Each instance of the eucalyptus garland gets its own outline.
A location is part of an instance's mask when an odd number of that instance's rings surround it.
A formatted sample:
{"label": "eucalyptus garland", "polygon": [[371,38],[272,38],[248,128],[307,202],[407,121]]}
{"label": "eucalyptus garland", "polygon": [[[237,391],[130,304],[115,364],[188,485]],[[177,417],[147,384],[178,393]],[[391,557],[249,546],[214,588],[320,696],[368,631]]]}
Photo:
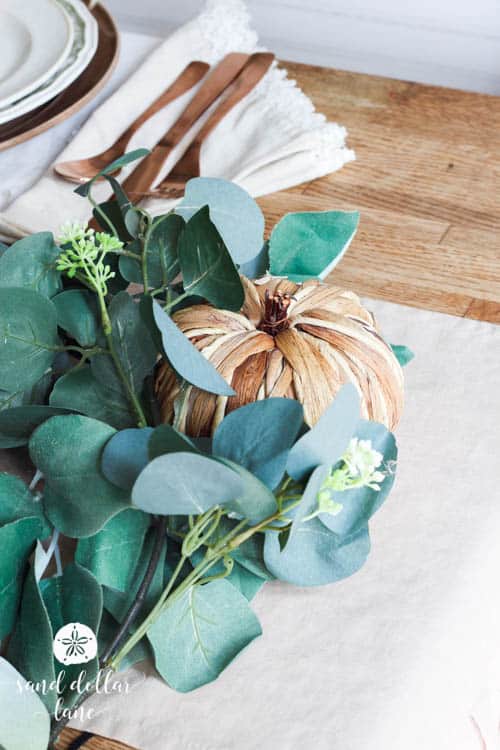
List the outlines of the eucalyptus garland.
{"label": "eucalyptus garland", "polygon": [[[0,250],[0,448],[27,451],[34,468],[30,486],[13,474],[0,474],[0,691],[0,745],[8,749],[47,750],[71,715],[106,675],[150,658],[163,679],[175,690],[188,692],[215,679],[262,630],[249,602],[267,581],[277,579],[301,586],[331,583],[351,575],[364,564],[370,548],[368,521],[386,498],[394,482],[397,452],[394,437],[384,425],[360,418],[360,395],[352,383],[345,385],[315,425],[305,425],[302,403],[291,398],[267,398],[229,411],[210,437],[190,437],[179,430],[190,386],[229,400],[235,393],[215,367],[173,321],[177,310],[201,301],[228,311],[239,311],[245,299],[241,273],[253,278],[267,271],[300,281],[324,276],[342,256],[357,228],[357,212],[330,212],[286,215],[264,243],[264,220],[258,205],[239,187],[221,180],[196,179],[188,183],[184,200],[169,214],[153,217],[130,202],[112,172],[145,154],[141,149],[114,163],[77,191],[92,204],[96,229],[70,222],[56,241],[50,232],[33,235]],[[61,664],[53,655],[54,638],[62,625],[78,621],[98,635],[98,654],[85,664],[85,691],[74,689],[82,666]],[[162,425],[154,375],[164,361],[174,370],[179,385],[173,422]],[[114,199],[97,206],[91,193],[95,179],[110,181]],[[76,631],[68,642],[68,652],[76,653],[84,641]],[[411,356],[404,346],[394,350],[402,362]]]}

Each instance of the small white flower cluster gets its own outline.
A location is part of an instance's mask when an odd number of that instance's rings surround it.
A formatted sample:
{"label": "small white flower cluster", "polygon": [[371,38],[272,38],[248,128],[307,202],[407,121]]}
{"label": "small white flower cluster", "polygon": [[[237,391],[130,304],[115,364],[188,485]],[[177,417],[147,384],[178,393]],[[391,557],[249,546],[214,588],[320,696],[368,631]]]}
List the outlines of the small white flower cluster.
{"label": "small white flower cluster", "polygon": [[342,464],[337,468],[333,469],[322,485],[317,495],[317,509],[303,520],[309,520],[322,513],[327,513],[331,515],[336,515],[343,509],[343,504],[333,499],[333,493],[364,487],[368,487],[376,491],[380,491],[380,483],[386,478],[386,473],[380,470],[383,459],[383,454],[373,448],[371,440],[361,440],[357,438],[352,438],[346,451],[341,458]]}
{"label": "small white flower cluster", "polygon": [[93,238],[94,230],[89,228],[86,223],[84,224],[78,221],[69,221],[60,226],[58,241],[60,245],[74,242],[78,243],[84,240]]}
{"label": "small white flower cluster", "polygon": [[57,270],[65,272],[70,279],[80,274],[84,282],[88,283],[97,293],[107,294],[107,281],[113,278],[116,274],[111,269],[110,265],[104,263],[104,258],[108,252],[115,252],[123,249],[123,243],[116,237],[104,232],[96,232],[77,221],[65,223],[60,229],[59,242],[63,248],[57,260]]}

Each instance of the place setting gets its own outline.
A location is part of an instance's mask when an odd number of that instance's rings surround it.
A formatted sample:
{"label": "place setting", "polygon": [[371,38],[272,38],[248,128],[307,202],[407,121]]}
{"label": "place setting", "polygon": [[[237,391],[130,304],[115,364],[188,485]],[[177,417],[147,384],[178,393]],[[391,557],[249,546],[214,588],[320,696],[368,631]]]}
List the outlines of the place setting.
{"label": "place setting", "polygon": [[118,32],[108,12],[99,4],[93,8],[81,0],[30,0],[20,3],[15,0],[4,0],[0,8],[0,40],[4,51],[0,74],[0,150],[11,147],[28,139],[61,122],[77,111],[99,91],[108,79],[117,61],[118,47]]}
{"label": "place setting", "polygon": [[[456,225],[444,174],[457,173],[454,197],[466,194],[463,164],[469,141],[452,161],[434,146],[445,118],[421,121],[437,93],[410,83],[291,63],[261,43],[244,0],[206,0],[197,16],[145,44],[135,31],[122,31],[102,3],[79,0],[4,0],[0,5],[0,165],[33,160],[29,181],[6,169],[0,233],[0,750],[78,750],[85,747],[148,750],[299,750],[303,748],[361,750],[488,750],[497,735],[500,606],[496,607],[499,510],[494,466],[500,411],[489,386],[498,372],[499,327],[477,313],[485,273],[475,241],[486,236],[486,212],[456,211],[468,226]],[[420,180],[411,158],[420,170],[424,147],[435,149]],[[448,89],[442,112],[456,100]]]}

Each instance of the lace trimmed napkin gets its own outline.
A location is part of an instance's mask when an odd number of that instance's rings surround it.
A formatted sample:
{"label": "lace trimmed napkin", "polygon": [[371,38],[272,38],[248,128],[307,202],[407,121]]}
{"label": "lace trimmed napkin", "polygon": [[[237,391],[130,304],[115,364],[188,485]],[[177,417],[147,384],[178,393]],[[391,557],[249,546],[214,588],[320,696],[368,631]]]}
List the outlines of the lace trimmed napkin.
{"label": "lace trimmed napkin", "polygon": [[[201,150],[201,175],[233,180],[254,196],[266,194],[331,173],[355,157],[345,145],[346,130],[316,112],[311,101],[287,76],[286,71],[274,65],[254,90],[231,111],[206,140]],[[202,13],[177,31],[159,46],[126,82],[95,111],[72,142],[58,157],[58,161],[84,158],[100,152],[111,145],[126,128],[179,74],[190,61],[199,60],[214,64],[230,51],[253,52],[259,49],[256,32],[251,28],[247,10],[243,0],[209,0]],[[37,184],[16,200],[0,216],[0,233],[13,239],[40,230],[57,231],[63,222],[73,219],[83,221],[89,218],[88,204],[73,193],[71,185],[58,177],[50,169]],[[196,90],[192,89],[149,120],[134,137],[127,148],[153,147],[176,119]],[[187,148],[211,110],[190,131],[169,158],[159,179],[169,170]],[[173,201],[149,200],[143,205],[154,214],[163,213]],[[95,196],[100,202],[109,196],[109,186],[96,185]],[[134,165],[121,174],[125,178]]]}

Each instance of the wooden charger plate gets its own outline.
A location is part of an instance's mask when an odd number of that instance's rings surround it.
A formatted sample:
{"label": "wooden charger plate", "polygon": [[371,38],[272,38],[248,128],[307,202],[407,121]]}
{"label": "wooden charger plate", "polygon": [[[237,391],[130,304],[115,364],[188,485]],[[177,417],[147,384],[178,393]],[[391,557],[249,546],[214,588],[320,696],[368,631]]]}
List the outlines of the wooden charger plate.
{"label": "wooden charger plate", "polygon": [[117,62],[119,49],[119,34],[113,19],[102,5],[97,4],[89,9],[98,22],[99,32],[98,46],[94,56],[88,66],[70,86],[46,104],[28,113],[0,126],[0,151],[28,140],[65,120],[78,111],[93,98],[103,87],[109,78]]}

